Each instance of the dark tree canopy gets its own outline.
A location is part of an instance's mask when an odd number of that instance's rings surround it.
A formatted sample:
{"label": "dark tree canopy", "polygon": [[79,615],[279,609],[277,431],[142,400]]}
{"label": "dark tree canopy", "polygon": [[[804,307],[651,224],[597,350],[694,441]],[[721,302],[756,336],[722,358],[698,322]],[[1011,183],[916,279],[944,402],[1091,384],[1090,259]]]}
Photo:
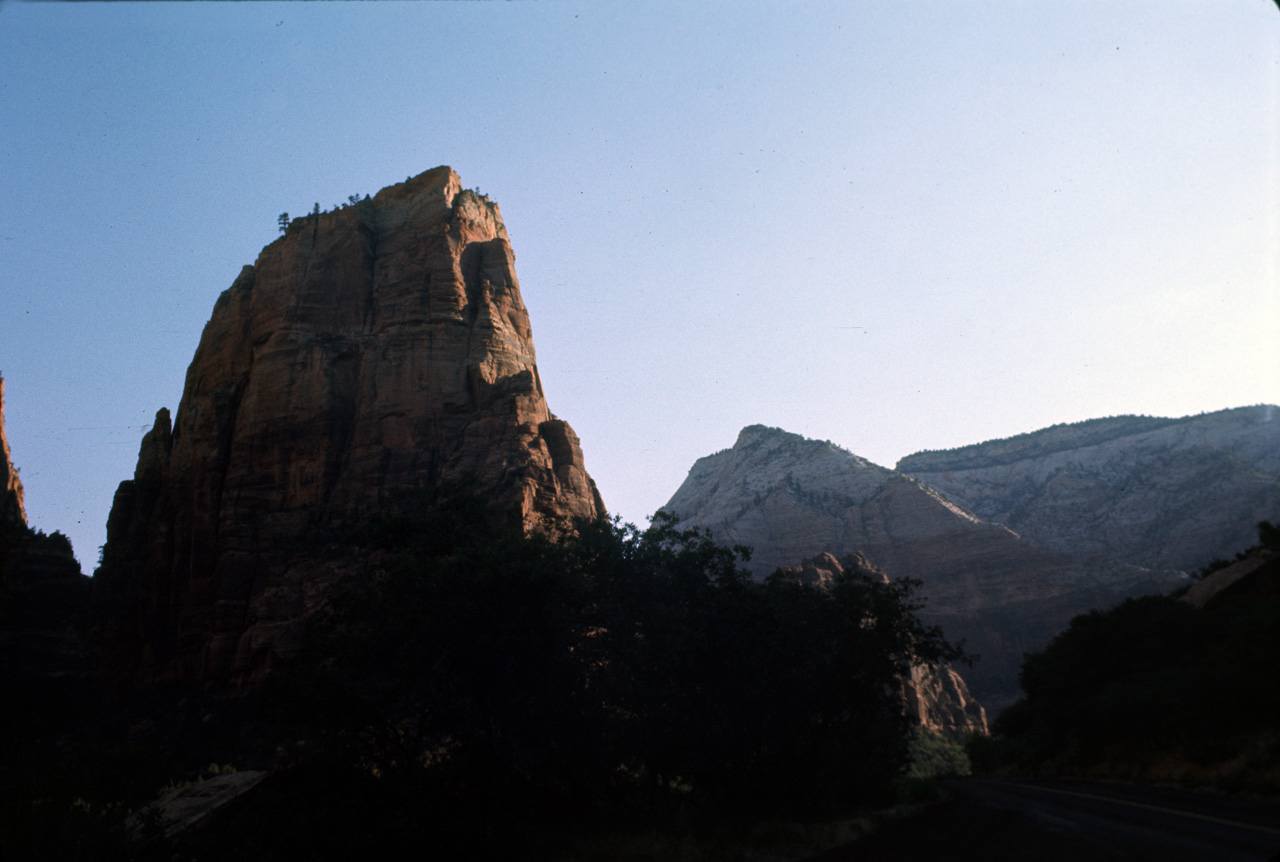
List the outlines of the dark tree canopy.
{"label": "dark tree canopy", "polygon": [[[1262,564],[1252,575],[1249,589],[1223,593],[1200,609],[1169,595],[1130,599],[1108,611],[1079,616],[1043,650],[1026,657],[1020,676],[1026,697],[1002,713],[994,729],[1003,740],[986,753],[997,764],[1038,772],[1110,774],[1114,777],[1152,779],[1157,764],[1178,764],[1187,776],[1225,776],[1262,781],[1280,753],[1274,730],[1280,703],[1280,560],[1256,557]],[[1275,547],[1276,528],[1264,521],[1258,525],[1260,545],[1238,556],[1237,561]],[[1255,789],[1274,791],[1274,786],[1259,784]],[[1234,761],[1232,769],[1217,768]]]}
{"label": "dark tree canopy", "polygon": [[371,524],[365,539],[388,561],[379,573],[336,598],[291,670],[279,678],[279,703],[289,705],[287,721],[303,735],[382,776],[394,774],[446,788],[453,798],[479,800],[470,810],[500,809],[518,799],[553,797],[616,811],[642,809],[659,818],[701,812],[750,818],[764,812],[808,812],[883,799],[905,762],[912,727],[902,708],[900,678],[913,661],[953,659],[958,653],[915,619],[909,582],[887,584],[849,573],[825,593],[776,576],[758,584],[738,565],[745,552],[716,546],[704,531],[680,531],[661,512],[647,531],[606,519],[526,536],[473,497],[457,495],[433,501],[417,513]]}

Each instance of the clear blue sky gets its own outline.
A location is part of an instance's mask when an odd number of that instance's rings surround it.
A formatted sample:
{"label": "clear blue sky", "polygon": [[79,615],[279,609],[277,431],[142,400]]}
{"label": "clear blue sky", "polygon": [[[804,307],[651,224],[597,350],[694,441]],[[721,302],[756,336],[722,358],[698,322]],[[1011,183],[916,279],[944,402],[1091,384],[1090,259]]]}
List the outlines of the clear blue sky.
{"label": "clear blue sky", "polygon": [[638,523],[668,500],[695,459],[732,444],[740,427],[759,422],[835,442],[884,466],[919,448],[945,448],[1097,416],[1130,413],[1173,416],[1280,400],[1280,145],[1280,12],[1271,0],[1038,2],[550,2],[0,4],[0,369],[7,381],[8,431],[33,526],[68,533],[86,570],[93,569],[116,483],[132,475],[141,435],[159,407],[177,408],[187,367],[216,297],[276,234],[277,214],[331,206],[443,163],[499,202],[511,235],[550,407],[576,429],[609,509]]}

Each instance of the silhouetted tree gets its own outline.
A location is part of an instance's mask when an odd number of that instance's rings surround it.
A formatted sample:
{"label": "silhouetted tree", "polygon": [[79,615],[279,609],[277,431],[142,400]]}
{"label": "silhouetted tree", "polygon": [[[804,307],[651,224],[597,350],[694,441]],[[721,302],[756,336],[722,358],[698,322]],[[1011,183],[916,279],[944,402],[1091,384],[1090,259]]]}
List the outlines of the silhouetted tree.
{"label": "silhouetted tree", "polygon": [[293,738],[307,735],[384,774],[410,774],[494,811],[516,800],[557,796],[582,807],[641,804],[655,814],[695,810],[749,817],[772,811],[808,811],[882,797],[905,762],[911,726],[903,711],[899,681],[912,662],[957,657],[957,652],[914,618],[910,583],[883,584],[850,572],[825,593],[776,577],[758,584],[738,565],[746,550],[718,547],[705,532],[680,530],[661,512],[648,530],[600,519],[531,535],[472,496],[439,497],[419,512],[374,522],[365,537],[389,562],[379,574],[335,597],[329,614],[315,626],[294,668],[278,679]]}

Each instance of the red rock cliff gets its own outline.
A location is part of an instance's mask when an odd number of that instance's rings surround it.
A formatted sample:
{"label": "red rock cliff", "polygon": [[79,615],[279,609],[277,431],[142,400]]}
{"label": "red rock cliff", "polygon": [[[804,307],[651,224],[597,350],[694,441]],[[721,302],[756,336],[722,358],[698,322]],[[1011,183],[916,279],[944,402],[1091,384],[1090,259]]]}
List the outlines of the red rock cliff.
{"label": "red rock cliff", "polygon": [[381,191],[373,198],[333,212],[297,218],[219,298],[189,369],[175,423],[163,408],[144,439],[134,480],[120,484],[109,521],[104,563],[94,583],[109,673],[119,685],[180,678],[241,685],[258,677],[294,640],[298,621],[314,608],[335,579],[354,565],[342,530],[444,480],[473,477],[478,488],[530,526],[545,516],[597,516],[605,512],[572,429],[548,411],[539,379],[528,315],[520,295],[511,247],[497,205],[462,187],[454,171],[443,166]]}
{"label": "red rock cliff", "polygon": [[4,380],[0,377],[0,483],[4,483],[0,488],[0,525],[26,526],[26,519],[24,507],[23,487],[16,468],[12,465],[11,454],[4,425]]}

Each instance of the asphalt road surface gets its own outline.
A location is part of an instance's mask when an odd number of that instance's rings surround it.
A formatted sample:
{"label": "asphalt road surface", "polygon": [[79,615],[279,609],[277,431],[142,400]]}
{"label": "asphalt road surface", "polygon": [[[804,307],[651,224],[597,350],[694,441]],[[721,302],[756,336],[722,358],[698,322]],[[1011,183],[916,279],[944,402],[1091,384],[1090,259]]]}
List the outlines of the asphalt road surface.
{"label": "asphalt road surface", "polygon": [[923,859],[1035,860],[1039,862],[1074,862],[1078,860],[1133,860],[1148,862],[1280,862],[1280,805],[1170,789],[1075,781],[1004,781],[971,779],[945,784],[953,799],[885,826],[867,838],[817,857],[814,862],[871,862]]}

